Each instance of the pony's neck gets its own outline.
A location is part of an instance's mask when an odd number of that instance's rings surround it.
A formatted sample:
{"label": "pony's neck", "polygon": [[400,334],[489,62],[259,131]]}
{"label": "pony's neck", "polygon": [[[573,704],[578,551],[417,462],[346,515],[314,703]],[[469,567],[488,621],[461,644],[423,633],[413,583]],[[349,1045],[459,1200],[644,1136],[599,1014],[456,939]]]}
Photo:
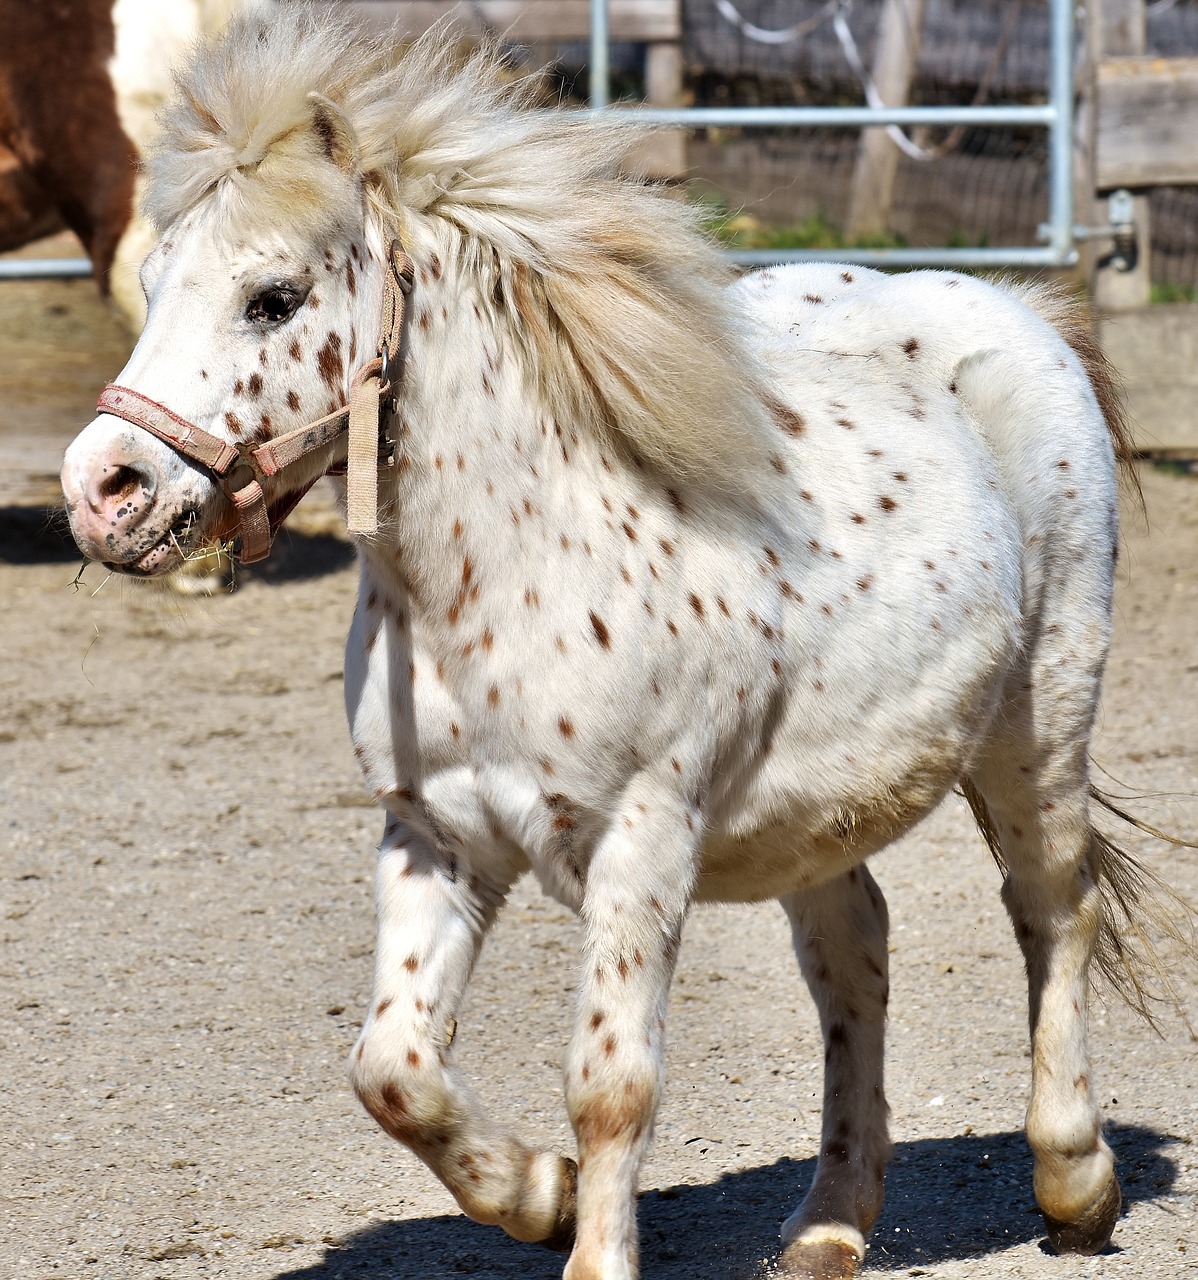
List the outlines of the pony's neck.
{"label": "pony's neck", "polygon": [[515,555],[525,560],[531,547],[549,539],[557,546],[587,524],[586,501],[579,504],[579,491],[593,489],[585,477],[606,477],[608,491],[619,491],[628,466],[595,425],[553,414],[526,331],[529,324],[539,322],[512,283],[513,267],[488,259],[480,270],[477,255],[439,236],[415,238],[408,249],[418,269],[410,304],[407,365],[396,425],[399,453],[394,482],[384,497],[382,536],[367,557],[375,572],[396,576],[418,612],[454,624],[490,567],[499,576]]}

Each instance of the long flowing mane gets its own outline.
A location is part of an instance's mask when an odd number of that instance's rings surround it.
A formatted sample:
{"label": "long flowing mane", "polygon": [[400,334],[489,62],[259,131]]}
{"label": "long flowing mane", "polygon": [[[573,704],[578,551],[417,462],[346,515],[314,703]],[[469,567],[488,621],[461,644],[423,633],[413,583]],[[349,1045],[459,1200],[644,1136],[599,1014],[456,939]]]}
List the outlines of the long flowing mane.
{"label": "long flowing mane", "polygon": [[635,132],[628,127],[536,108],[538,81],[511,79],[494,47],[463,57],[443,26],[402,51],[365,36],[350,23],[291,5],[268,21],[236,21],[225,36],[201,48],[177,78],[176,98],[164,115],[161,141],[148,161],[147,211],[161,230],[214,195],[231,217],[286,226],[289,220],[319,218],[325,194],[315,152],[288,142],[311,128],[313,92],[335,103],[353,126],[368,200],[383,223],[407,239],[423,223],[513,316],[551,409],[615,434],[666,473],[740,489],[756,485],[773,434],[766,377],[725,297],[727,269],[682,201],[622,173],[619,165]]}

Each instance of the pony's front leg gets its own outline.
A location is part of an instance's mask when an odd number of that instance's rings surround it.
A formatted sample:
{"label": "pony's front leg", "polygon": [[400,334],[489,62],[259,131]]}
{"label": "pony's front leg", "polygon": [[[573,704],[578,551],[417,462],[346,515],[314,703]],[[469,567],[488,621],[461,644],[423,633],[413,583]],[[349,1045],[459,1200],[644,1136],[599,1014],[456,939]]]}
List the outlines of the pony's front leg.
{"label": "pony's front leg", "polygon": [[578,1222],[576,1244],[565,1271],[565,1280],[635,1280],[639,1270],[635,1207],[637,1175],[650,1137],[663,1079],[665,1007],[695,873],[699,819],[697,809],[665,794],[663,787],[633,787],[591,863],[581,913],[585,933],[575,1026],[566,1068],[566,1098],[579,1149]]}
{"label": "pony's front leg", "polygon": [[822,1141],[814,1182],[800,1207],[783,1226],[784,1253],[779,1274],[798,1280],[846,1280],[856,1274],[865,1249],[865,1238],[882,1208],[884,1170],[891,1151],[883,1083],[884,1032],[888,991],[888,914],[882,892],[863,864],[830,881],[780,899],[790,919],[797,958],[818,1009],[825,1048]]}
{"label": "pony's front leg", "polygon": [[360,1101],[386,1132],[411,1148],[435,1173],[473,1220],[501,1226],[515,1238],[567,1249],[573,1237],[576,1172],[574,1164],[553,1153],[530,1150],[493,1123],[449,1062],[456,1012],[482,942],[518,870],[505,868],[492,880],[437,849],[401,823],[391,820],[381,845],[377,881],[378,934],[375,988],[370,1011],[350,1059],[350,1078]]}

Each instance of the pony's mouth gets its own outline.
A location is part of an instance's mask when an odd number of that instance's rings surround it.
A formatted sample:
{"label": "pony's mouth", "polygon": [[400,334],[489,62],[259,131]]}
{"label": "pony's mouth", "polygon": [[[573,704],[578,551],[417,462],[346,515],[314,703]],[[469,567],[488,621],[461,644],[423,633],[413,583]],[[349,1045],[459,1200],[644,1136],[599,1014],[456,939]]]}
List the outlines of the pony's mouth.
{"label": "pony's mouth", "polygon": [[123,560],[101,562],[111,571],[134,576],[150,577],[163,575],[179,567],[192,553],[201,540],[199,533],[199,511],[190,505],[179,512],[161,537],[147,547],[144,543],[141,548]]}

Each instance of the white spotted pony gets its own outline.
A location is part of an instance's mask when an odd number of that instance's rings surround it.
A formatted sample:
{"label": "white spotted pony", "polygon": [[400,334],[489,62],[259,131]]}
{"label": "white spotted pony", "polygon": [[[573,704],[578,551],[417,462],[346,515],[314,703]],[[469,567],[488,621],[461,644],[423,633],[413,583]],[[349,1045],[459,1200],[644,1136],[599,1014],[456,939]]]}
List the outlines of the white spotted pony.
{"label": "white spotted pony", "polygon": [[[143,273],[150,319],[119,381],[137,408],[99,415],[69,448],[62,478],[79,547],[116,571],[155,576],[236,523],[229,493],[250,491],[273,527],[289,496],[346,455],[340,435],[278,472],[263,463],[271,444],[342,406],[380,341],[380,311],[397,241],[413,263],[402,382],[385,395],[383,423],[395,456],[378,474],[379,528],[358,538],[362,583],[346,651],[346,699],[355,753],[387,820],[379,857],[376,995],[349,1063],[354,1089],[379,1124],[427,1163],[472,1218],[569,1251],[566,1280],[627,1280],[638,1273],[634,1194],[661,1089],[667,991],[691,903],[779,898],[820,1017],[826,1048],[823,1136],[814,1183],[784,1229],[779,1275],[854,1276],[880,1208],[889,1144],[883,1083],[888,911],[864,862],[961,785],[1004,869],[1003,895],[1027,963],[1034,1050],[1029,1132],[1037,1196],[1056,1247],[1092,1253],[1111,1237],[1121,1198],[1088,1076],[1085,1036],[1088,968],[1097,943],[1115,938],[1103,885],[1130,865],[1091,825],[1086,752],[1109,641],[1121,424],[1108,370],[1064,305],[1048,294],[937,272],[897,277],[830,265],[775,269],[732,281],[682,204],[620,176],[621,128],[530,109],[528,90],[506,84],[488,53],[457,66],[437,34],[400,57],[297,5],[260,28],[243,22],[183,72],[149,168],[148,209],[163,237]],[[584,938],[564,1086],[579,1159],[530,1149],[488,1117],[452,1063],[453,1020],[481,944],[515,879],[527,870],[581,917]],[[185,436],[225,446],[244,474],[237,490],[181,443]]]}

